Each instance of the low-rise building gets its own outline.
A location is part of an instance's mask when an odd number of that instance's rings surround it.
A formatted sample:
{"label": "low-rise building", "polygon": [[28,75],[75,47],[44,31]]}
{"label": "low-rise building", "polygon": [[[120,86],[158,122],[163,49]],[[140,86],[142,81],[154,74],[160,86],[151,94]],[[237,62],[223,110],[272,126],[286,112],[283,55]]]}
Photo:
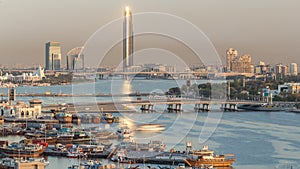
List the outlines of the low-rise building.
{"label": "low-rise building", "polygon": [[41,108],[42,101],[40,100],[30,100],[29,103],[29,105],[24,103],[25,102],[17,102],[16,104],[12,105],[11,105],[8,103],[2,103],[0,109],[0,115],[6,117],[26,118],[36,118],[40,116],[42,107]]}
{"label": "low-rise building", "polygon": [[241,57],[237,57],[231,62],[231,66],[232,72],[243,73],[252,73],[254,72],[251,57],[250,55],[242,55]]}
{"label": "low-rise building", "polygon": [[45,79],[44,69],[40,66],[39,66],[34,73],[23,73],[20,75],[15,75],[15,76],[12,74],[6,73],[2,76],[0,76],[0,81],[4,81],[8,80],[16,82],[29,81],[39,81],[43,79],[44,77]]}
{"label": "low-rise building", "polygon": [[282,85],[278,85],[278,93],[282,93],[293,94],[300,93],[300,83],[285,83]]}

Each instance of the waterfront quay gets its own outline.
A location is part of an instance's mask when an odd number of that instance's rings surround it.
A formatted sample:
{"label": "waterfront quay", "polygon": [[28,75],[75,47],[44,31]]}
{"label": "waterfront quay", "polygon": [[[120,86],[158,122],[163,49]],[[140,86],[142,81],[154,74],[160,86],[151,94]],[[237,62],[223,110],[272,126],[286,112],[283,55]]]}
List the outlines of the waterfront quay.
{"label": "waterfront quay", "polygon": [[[121,94],[106,94],[102,93],[96,94],[74,94],[56,93],[49,93],[45,92],[47,93],[20,93],[15,95],[18,97],[126,97],[143,96],[147,96],[152,95],[149,93],[139,93]],[[7,96],[7,94],[1,93],[0,96],[3,97]]]}

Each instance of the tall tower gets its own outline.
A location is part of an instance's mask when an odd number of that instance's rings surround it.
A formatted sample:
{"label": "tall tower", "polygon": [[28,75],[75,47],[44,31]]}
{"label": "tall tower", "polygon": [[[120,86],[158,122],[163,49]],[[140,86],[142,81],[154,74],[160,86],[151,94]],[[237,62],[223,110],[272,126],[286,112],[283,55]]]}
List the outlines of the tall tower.
{"label": "tall tower", "polygon": [[133,31],[132,18],[132,14],[130,8],[127,6],[126,5],[124,12],[123,30],[123,71],[126,72],[128,68],[128,67],[133,66]]}
{"label": "tall tower", "polygon": [[46,45],[46,70],[60,70],[61,66],[61,52],[60,43],[58,42],[47,42]]}

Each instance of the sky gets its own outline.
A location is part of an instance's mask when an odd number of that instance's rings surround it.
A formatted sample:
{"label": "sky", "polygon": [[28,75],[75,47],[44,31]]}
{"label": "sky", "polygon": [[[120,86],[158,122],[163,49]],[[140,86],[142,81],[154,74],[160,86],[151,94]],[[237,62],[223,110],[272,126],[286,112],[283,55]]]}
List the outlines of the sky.
{"label": "sky", "polygon": [[[144,12],[160,12],[172,14],[185,19],[195,25],[206,34],[223,60],[227,48],[231,47],[237,49],[240,54],[251,54],[254,64],[261,60],[273,64],[279,63],[288,64],[292,62],[300,63],[299,57],[300,53],[300,24],[299,20],[300,12],[299,8],[300,4],[299,0],[214,0],[128,0],[126,1],[116,0],[5,0],[0,0],[0,65],[45,65],[45,43],[48,41],[57,41],[61,43],[63,64],[65,64],[65,57],[68,51],[75,47],[83,46],[90,36],[100,28],[115,19],[122,17],[124,6],[130,6],[133,14]],[[158,52],[163,55],[167,52]]]}

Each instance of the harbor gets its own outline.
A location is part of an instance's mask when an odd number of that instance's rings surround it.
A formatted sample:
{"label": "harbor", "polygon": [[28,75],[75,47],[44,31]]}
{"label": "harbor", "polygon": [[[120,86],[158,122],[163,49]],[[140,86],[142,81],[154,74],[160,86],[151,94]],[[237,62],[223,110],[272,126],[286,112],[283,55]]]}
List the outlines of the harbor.
{"label": "harbor", "polygon": [[[242,124],[238,119],[252,119],[255,124],[258,116],[270,122],[267,123],[275,123],[270,119],[285,116],[290,117],[294,114],[283,111],[274,111],[269,114],[265,111],[258,112],[249,110],[225,111],[221,107],[222,103],[234,103],[252,104],[254,102],[236,101],[224,101],[218,100],[212,101],[207,112],[195,110],[195,103],[199,104],[201,109],[203,104],[210,103],[205,100],[197,100],[189,98],[175,98],[167,100],[151,100],[144,96],[140,100],[134,96],[127,98],[128,100],[122,101],[122,97],[116,101],[117,105],[121,105],[126,111],[115,108],[115,111],[107,112],[105,106],[115,106],[108,100],[97,101],[98,110],[91,105],[82,103],[68,104],[68,99],[61,98],[60,103],[53,103],[51,99],[38,97],[43,103],[41,109],[41,114],[49,117],[56,118],[54,123],[37,123],[29,119],[18,122],[14,122],[4,121],[3,127],[1,133],[3,139],[8,138],[9,144],[16,135],[23,138],[15,141],[28,140],[32,140],[32,143],[43,142],[49,142],[48,146],[41,156],[48,159],[49,163],[45,168],[57,168],[56,164],[58,159],[63,164],[64,168],[80,166],[80,163],[87,163],[91,160],[99,166],[121,168],[150,166],[154,168],[164,167],[169,168],[175,168],[183,164],[187,168],[196,165],[184,159],[191,158],[187,152],[193,153],[186,149],[186,143],[190,141],[193,142],[192,150],[200,150],[206,145],[222,156],[212,156],[215,158],[223,158],[222,154],[234,154],[236,159],[232,164],[233,168],[243,166],[248,163],[248,160],[243,160],[243,153],[236,147],[219,145],[230,145],[230,142],[237,138],[242,139],[239,136],[223,139],[223,133],[233,134],[232,128],[244,125],[256,128],[250,123]],[[123,151],[115,149],[123,146],[119,143],[125,142],[129,143],[133,141],[145,146],[151,141],[160,140],[166,145],[165,150],[156,154],[145,152],[132,151],[127,153],[126,160],[121,162],[112,158]],[[205,125],[205,120],[211,116],[216,116],[224,112],[222,119],[223,119],[219,125],[218,132],[213,135],[214,141],[208,140],[204,143],[200,145],[198,142],[199,130]],[[89,146],[88,145],[98,146],[98,148],[105,146],[104,151],[96,153],[89,153],[90,150],[81,151],[79,147]],[[182,104],[183,111],[177,111],[169,112],[167,108],[170,103],[175,104]],[[152,102],[154,106],[154,111],[141,111],[142,104],[150,104]],[[63,112],[73,114],[79,119],[80,123],[73,121],[73,116],[61,116]],[[256,131],[264,130],[275,137],[268,128],[260,128]],[[260,159],[254,155],[251,161],[257,161]],[[210,164],[200,166],[197,167],[202,168],[210,167]],[[24,105],[28,104],[33,98],[24,101]],[[75,133],[77,132],[83,138],[76,138]],[[261,122],[255,127],[260,127],[265,124]],[[67,165],[71,159],[74,166]],[[118,117],[116,121],[111,121],[112,117]],[[22,98],[16,97],[16,100],[27,99],[26,97]],[[242,128],[236,131],[244,133]],[[292,160],[290,164],[297,165]],[[59,151],[54,147],[58,147],[62,150]],[[187,132],[191,126],[191,133]],[[86,137],[84,133],[88,136],[90,135],[93,137]],[[270,164],[270,166],[276,166],[276,164]],[[239,144],[246,144],[246,141]],[[54,112],[56,116],[50,114]],[[278,125],[283,125],[278,121]],[[86,110],[81,112],[77,110]],[[158,120],[152,121],[153,118]],[[68,133],[69,130],[72,134]]]}
{"label": "harbor", "polygon": [[74,1],[0,0],[1,15],[0,44],[0,169],[300,169],[300,68],[299,64],[300,25],[298,21],[300,1],[212,1],[208,0],[200,1],[112,1],[108,0]]}

